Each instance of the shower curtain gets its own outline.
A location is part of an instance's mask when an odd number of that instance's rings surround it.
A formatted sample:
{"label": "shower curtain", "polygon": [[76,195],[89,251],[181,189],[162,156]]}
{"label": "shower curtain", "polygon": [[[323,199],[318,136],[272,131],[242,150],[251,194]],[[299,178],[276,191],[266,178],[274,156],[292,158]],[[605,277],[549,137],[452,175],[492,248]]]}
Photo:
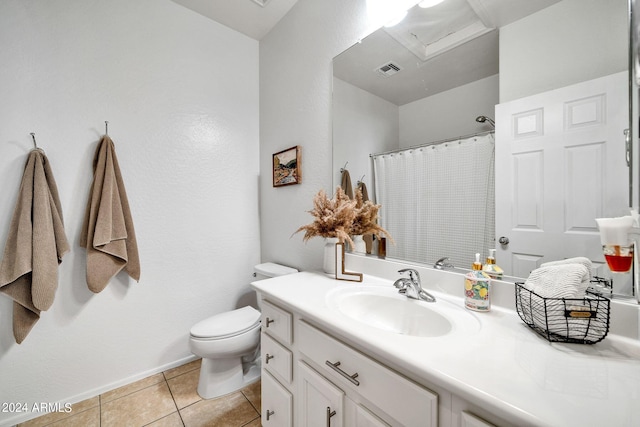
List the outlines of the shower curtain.
{"label": "shower curtain", "polygon": [[488,249],[495,247],[494,134],[489,134],[387,154],[373,155],[376,203],[380,204],[380,223],[393,237],[395,245],[387,245],[387,256],[415,262],[432,264],[441,257],[448,257],[455,267],[469,268],[475,259],[475,253],[481,253],[481,263],[488,254]]}

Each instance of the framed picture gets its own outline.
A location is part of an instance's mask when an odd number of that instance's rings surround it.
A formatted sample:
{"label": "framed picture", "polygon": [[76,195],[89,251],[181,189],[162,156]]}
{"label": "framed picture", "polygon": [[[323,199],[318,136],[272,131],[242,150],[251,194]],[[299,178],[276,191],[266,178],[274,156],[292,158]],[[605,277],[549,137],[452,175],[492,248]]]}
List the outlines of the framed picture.
{"label": "framed picture", "polygon": [[273,187],[276,187],[301,183],[301,146],[295,146],[274,154],[273,155]]}

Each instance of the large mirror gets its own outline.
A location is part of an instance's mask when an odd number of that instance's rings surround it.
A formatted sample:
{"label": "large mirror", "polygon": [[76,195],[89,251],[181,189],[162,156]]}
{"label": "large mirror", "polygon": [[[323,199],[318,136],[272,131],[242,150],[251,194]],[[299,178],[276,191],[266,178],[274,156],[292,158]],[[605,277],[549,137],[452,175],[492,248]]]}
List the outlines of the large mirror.
{"label": "large mirror", "polygon": [[[381,28],[333,59],[333,187],[340,185],[344,168],[349,172],[354,185],[361,180],[368,189],[369,197],[378,203],[381,192],[394,195],[380,213],[385,227],[390,217],[406,216],[402,231],[392,231],[396,246],[387,245],[387,256],[432,266],[438,258],[448,256],[456,267],[470,267],[473,253],[479,252],[484,260],[490,248],[496,248],[498,262],[508,275],[523,277],[543,262],[575,256],[588,256],[599,270],[606,269],[594,218],[628,214],[632,166],[627,166],[624,130],[630,128],[629,97],[629,1],[625,0],[446,0],[428,9],[415,5],[398,25]],[[375,164],[378,156],[401,157],[420,150],[460,157],[430,160],[445,175],[443,184],[433,176],[423,176],[416,189],[404,196],[409,178],[405,162],[396,167],[398,187],[388,188],[384,168]],[[459,172],[468,168],[475,172],[484,187],[471,187],[472,196],[461,191],[468,185],[457,183],[442,194],[432,192],[458,179]],[[440,210],[446,201],[455,201],[445,215],[449,228],[424,229],[423,219]],[[489,143],[491,152],[482,165],[468,163],[469,157],[477,157],[473,143]],[[427,212],[405,213],[423,202],[424,189],[430,189]],[[421,249],[435,241],[442,245],[425,254]],[[477,228],[490,235],[489,239],[471,236]],[[405,240],[411,240],[417,251],[405,250]],[[418,171],[433,169],[420,164]]]}

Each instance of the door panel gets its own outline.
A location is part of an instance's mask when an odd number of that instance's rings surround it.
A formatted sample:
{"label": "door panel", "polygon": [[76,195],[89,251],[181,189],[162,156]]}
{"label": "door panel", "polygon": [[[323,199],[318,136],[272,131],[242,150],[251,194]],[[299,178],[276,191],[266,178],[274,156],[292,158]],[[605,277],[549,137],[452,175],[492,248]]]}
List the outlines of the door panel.
{"label": "door panel", "polygon": [[595,218],[628,215],[628,169],[625,158],[624,131],[627,126],[627,73],[623,72],[513,101],[496,106],[496,241],[503,236],[508,237],[509,245],[497,245],[498,264],[502,266],[507,274],[519,277],[526,277],[543,262],[584,255],[593,261],[599,275],[607,268],[601,251],[599,236]]}

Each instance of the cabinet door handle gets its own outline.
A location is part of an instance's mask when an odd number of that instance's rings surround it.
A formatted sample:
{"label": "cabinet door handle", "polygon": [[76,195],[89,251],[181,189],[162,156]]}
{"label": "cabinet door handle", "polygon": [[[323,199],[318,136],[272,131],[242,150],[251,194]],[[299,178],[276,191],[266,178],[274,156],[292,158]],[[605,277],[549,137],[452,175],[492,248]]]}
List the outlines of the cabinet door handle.
{"label": "cabinet door handle", "polygon": [[274,322],[274,319],[270,319],[269,317],[266,317],[266,328],[268,328],[270,324]]}
{"label": "cabinet door handle", "polygon": [[266,421],[269,421],[270,417],[274,415],[275,412],[273,411],[267,410],[266,413]]}
{"label": "cabinet door handle", "polygon": [[357,386],[361,385],[360,384],[359,381],[354,378],[358,378],[358,374],[357,372],[352,375],[350,375],[338,367],[342,363],[338,361],[334,363],[332,363],[328,360],[326,360],[326,365],[330,367],[352,383]]}
{"label": "cabinet door handle", "polygon": [[326,426],[329,427],[330,427],[331,423],[331,418],[336,415],[336,411],[331,411],[330,407],[327,407],[326,410]]}
{"label": "cabinet door handle", "polygon": [[268,361],[272,359],[276,356],[271,355],[267,353],[265,358],[266,360],[266,364],[267,364],[270,362]]}

